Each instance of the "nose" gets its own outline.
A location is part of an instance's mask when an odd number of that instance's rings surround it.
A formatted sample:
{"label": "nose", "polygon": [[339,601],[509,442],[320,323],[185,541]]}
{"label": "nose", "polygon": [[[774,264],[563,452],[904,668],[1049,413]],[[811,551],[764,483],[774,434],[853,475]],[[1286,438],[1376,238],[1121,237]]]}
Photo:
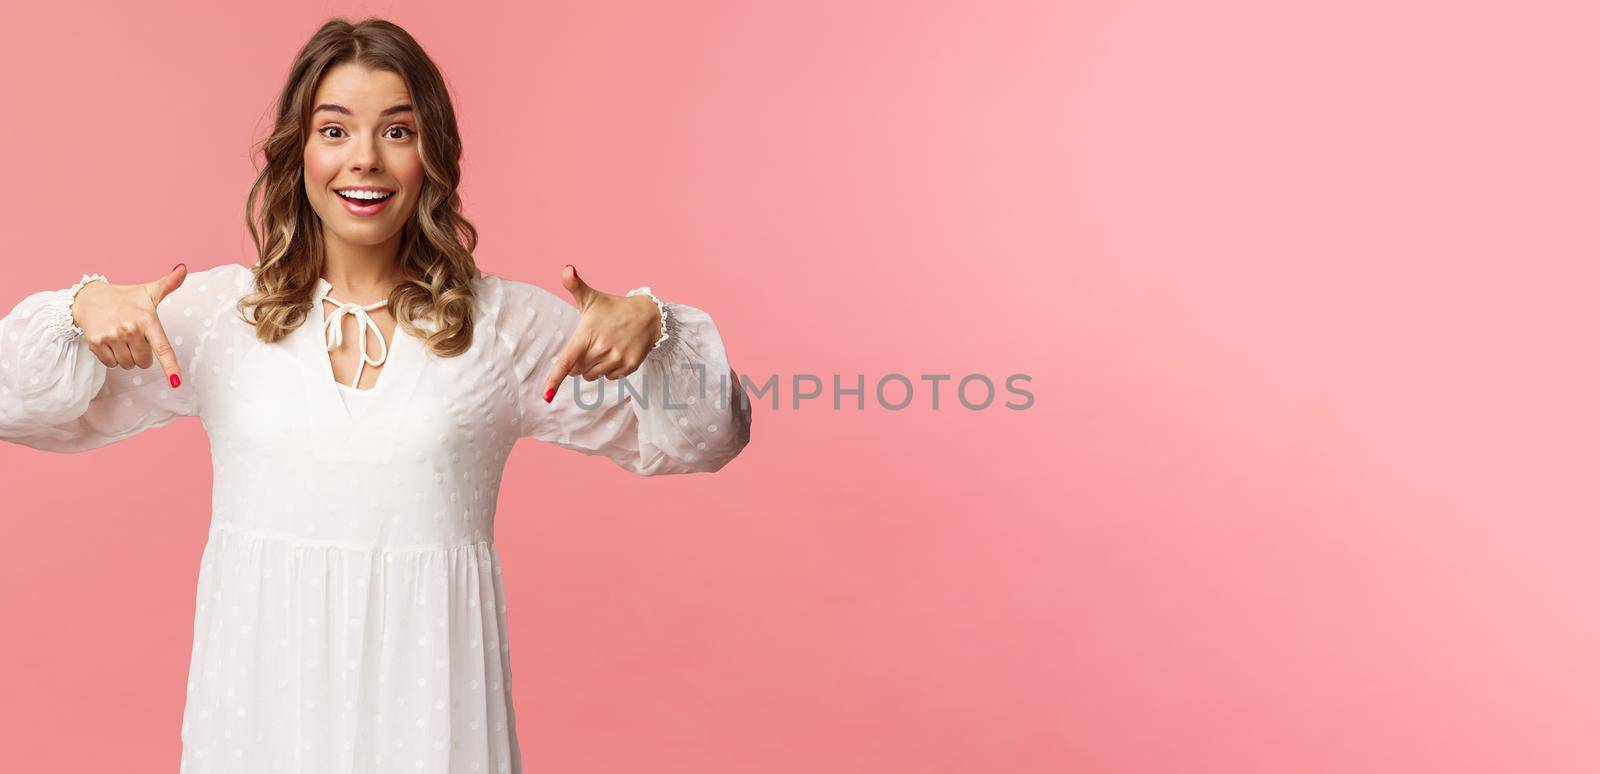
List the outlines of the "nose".
{"label": "nose", "polygon": [[366,139],[360,139],[352,143],[351,172],[377,171],[381,169],[379,159],[377,138],[366,135]]}

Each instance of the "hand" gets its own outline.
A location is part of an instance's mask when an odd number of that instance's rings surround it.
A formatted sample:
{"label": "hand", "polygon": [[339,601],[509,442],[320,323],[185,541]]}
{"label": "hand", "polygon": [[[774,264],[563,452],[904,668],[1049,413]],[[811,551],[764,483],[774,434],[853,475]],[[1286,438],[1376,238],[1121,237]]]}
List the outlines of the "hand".
{"label": "hand", "polygon": [[97,281],[80,287],[71,307],[73,322],[83,330],[85,342],[104,365],[129,369],[151,367],[152,353],[168,375],[169,384],[176,389],[181,382],[178,360],[160,322],[157,307],[162,300],[181,285],[187,273],[186,266],[180,263],[167,275],[151,282],[134,285],[115,285]]}
{"label": "hand", "polygon": [[569,264],[564,267],[562,283],[576,301],[580,314],[578,324],[547,378],[545,401],[550,402],[561,382],[569,375],[581,374],[586,381],[593,381],[603,376],[610,379],[619,379],[635,371],[650,351],[661,332],[660,310],[647,295],[619,296],[594,290],[579,278],[574,267]]}

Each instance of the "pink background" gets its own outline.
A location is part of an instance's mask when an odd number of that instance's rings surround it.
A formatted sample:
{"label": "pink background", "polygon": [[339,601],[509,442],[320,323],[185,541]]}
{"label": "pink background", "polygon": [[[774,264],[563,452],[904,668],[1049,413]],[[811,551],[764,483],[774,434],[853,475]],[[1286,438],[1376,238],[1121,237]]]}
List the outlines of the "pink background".
{"label": "pink background", "polygon": [[[386,16],[413,31],[448,75],[466,139],[465,198],[486,270],[560,289],[563,262],[611,293],[642,284],[715,315],[737,368],[750,375],[1032,374],[1033,409],[965,411],[943,385],[940,409],[830,411],[828,402],[756,408],[752,446],[719,475],[634,478],[602,460],[528,442],[511,457],[496,533],[506,565],[519,728],[528,772],[1130,772],[1593,772],[1600,768],[1600,544],[1596,394],[1597,14],[1585,4],[1227,2],[312,4],[11,3],[0,26],[6,163],[0,220],[7,242],[0,304],[101,271],[120,283],[149,281],[182,259],[193,268],[255,260],[241,222],[249,158],[293,54],[326,14]],[[0,541],[0,768],[12,771],[175,771],[199,556],[209,515],[210,458],[201,425],[188,420],[84,456],[0,446],[5,538]]]}

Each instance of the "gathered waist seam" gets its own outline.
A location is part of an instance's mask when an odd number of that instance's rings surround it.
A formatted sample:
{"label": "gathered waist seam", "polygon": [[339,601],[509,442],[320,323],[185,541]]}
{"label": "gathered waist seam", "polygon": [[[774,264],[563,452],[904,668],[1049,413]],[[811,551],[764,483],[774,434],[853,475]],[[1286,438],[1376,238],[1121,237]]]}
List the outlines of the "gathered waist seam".
{"label": "gathered waist seam", "polygon": [[208,530],[208,536],[214,537],[221,533],[277,540],[298,546],[334,548],[367,553],[443,551],[480,546],[493,548],[493,540],[466,540],[453,543],[368,545],[334,539],[308,537],[255,527],[242,527],[226,523],[213,523]]}

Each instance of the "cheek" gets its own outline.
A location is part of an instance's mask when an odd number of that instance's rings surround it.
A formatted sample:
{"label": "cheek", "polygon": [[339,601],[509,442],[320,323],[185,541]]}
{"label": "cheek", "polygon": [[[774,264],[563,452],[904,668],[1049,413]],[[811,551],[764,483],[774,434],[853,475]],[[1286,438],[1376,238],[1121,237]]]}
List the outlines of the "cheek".
{"label": "cheek", "polygon": [[306,180],[308,187],[322,187],[332,182],[333,176],[339,167],[337,160],[330,153],[309,149],[305,152],[303,160]]}
{"label": "cheek", "polygon": [[391,157],[388,161],[390,174],[394,180],[407,194],[399,209],[394,213],[403,218],[409,218],[418,205],[418,198],[425,178],[425,174],[419,153],[408,153]]}
{"label": "cheek", "polygon": [[414,191],[419,188],[424,178],[423,166],[419,154],[413,152],[404,155],[396,159],[392,170],[399,183],[408,190]]}

